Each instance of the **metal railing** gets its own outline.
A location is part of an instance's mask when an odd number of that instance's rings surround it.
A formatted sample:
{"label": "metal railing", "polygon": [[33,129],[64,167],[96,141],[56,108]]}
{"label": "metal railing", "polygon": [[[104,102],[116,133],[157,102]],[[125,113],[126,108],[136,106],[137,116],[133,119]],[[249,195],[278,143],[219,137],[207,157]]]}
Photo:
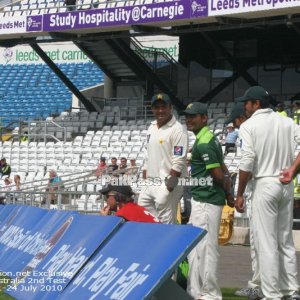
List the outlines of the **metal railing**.
{"label": "metal railing", "polygon": [[[28,120],[19,120],[17,121],[12,121],[9,125],[5,127],[1,127],[1,136],[8,133],[10,134],[12,139],[16,139],[22,141],[22,138],[33,141],[39,141],[43,140],[46,143],[50,139],[58,142],[62,141],[66,142],[67,138],[67,131],[66,127],[64,127],[57,123],[52,120],[34,120],[36,121]],[[62,134],[62,140],[58,138],[50,132],[49,127],[55,128],[59,130]],[[15,130],[8,127],[14,125]]]}
{"label": "metal railing", "polygon": [[[128,176],[133,175],[138,177],[138,167],[129,167],[122,170],[117,170],[111,173],[109,173],[104,170],[100,171],[95,169],[74,173],[65,174],[60,177],[61,181],[54,183],[50,183],[48,178],[24,183],[21,189],[17,190],[15,185],[9,187],[13,190],[0,190],[0,204],[5,195],[5,203],[10,204],[21,204],[41,207],[49,209],[70,210],[74,210],[86,213],[99,213],[100,209],[104,207],[104,197],[97,191],[88,191],[87,186],[89,184],[101,185],[101,187],[108,184],[112,178],[116,178],[116,176],[123,176],[125,171]],[[90,196],[94,196],[91,201]]]}
{"label": "metal railing", "polygon": [[[96,180],[96,170],[91,170],[73,174],[75,173],[66,174],[60,177],[62,181],[49,184],[49,179],[43,179],[23,183],[21,189],[15,190],[16,186],[10,186],[14,190],[6,191],[0,191],[0,194],[5,195],[5,203],[22,204],[47,208],[70,210],[77,210],[86,213],[93,213],[98,212],[103,206],[103,197],[101,197],[99,192],[95,191],[87,191],[87,184],[88,184]],[[88,201],[91,195],[95,196],[94,202]],[[81,191],[75,191],[80,185],[81,187]]]}
{"label": "metal railing", "polygon": [[[136,97],[124,98],[109,98],[107,99],[99,97],[92,97],[91,102],[99,107],[100,112],[103,111],[104,107],[110,106],[113,107],[118,107],[121,109],[116,111],[115,115],[121,120],[142,120],[142,119],[146,120],[150,117],[154,117],[151,111],[151,107],[150,103],[147,103],[144,99]],[[125,111],[121,108],[126,108]]]}
{"label": "metal railing", "polygon": [[47,138],[51,138],[58,142],[61,141],[60,139],[50,133],[49,128],[50,127],[58,129],[62,133],[62,141],[63,141],[66,142],[67,138],[67,131],[66,127],[64,127],[52,120],[45,120],[43,121],[39,121],[29,122],[27,123],[28,133],[27,135],[30,140],[32,137],[35,142],[36,138],[40,139],[43,139],[45,143],[47,142]]}
{"label": "metal railing", "polygon": [[176,94],[177,87],[178,63],[166,50],[161,48],[145,47],[138,41],[132,37],[131,40],[131,47],[134,52],[163,80],[174,89],[174,93]]}
{"label": "metal railing", "polygon": [[[103,206],[103,197],[99,196],[99,193],[95,192],[87,192],[65,191],[60,191],[58,190],[54,192],[32,191],[26,192],[22,191],[2,192],[7,195],[6,198],[6,204],[18,204],[34,206],[50,209],[67,210],[74,210],[79,211],[85,213],[98,213]],[[96,195],[100,198],[93,203],[88,200],[91,195]],[[82,200],[82,195],[86,196],[84,200]],[[55,203],[51,202],[55,197]]]}

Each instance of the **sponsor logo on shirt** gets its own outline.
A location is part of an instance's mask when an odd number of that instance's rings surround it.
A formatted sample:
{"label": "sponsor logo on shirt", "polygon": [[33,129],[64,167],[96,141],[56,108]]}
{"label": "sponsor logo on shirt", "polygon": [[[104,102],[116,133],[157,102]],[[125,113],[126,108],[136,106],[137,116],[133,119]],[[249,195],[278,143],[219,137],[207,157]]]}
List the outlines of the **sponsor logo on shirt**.
{"label": "sponsor logo on shirt", "polygon": [[203,153],[202,158],[204,161],[208,161],[209,159],[209,155],[208,154],[204,154]]}
{"label": "sponsor logo on shirt", "polygon": [[178,156],[182,156],[183,152],[183,146],[174,146],[174,155]]}

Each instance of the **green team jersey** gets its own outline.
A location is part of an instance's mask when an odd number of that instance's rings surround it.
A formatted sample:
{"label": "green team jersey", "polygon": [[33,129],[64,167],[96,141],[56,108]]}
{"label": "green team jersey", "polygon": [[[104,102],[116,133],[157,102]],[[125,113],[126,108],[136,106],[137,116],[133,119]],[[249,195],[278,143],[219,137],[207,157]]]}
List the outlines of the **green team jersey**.
{"label": "green team jersey", "polygon": [[221,186],[214,184],[213,179],[210,173],[210,169],[220,167],[223,163],[223,155],[221,146],[219,142],[214,135],[206,125],[198,133],[192,150],[191,169],[192,183],[193,185],[191,189],[193,198],[196,201],[204,202],[216,205],[225,205],[225,194],[224,190]]}

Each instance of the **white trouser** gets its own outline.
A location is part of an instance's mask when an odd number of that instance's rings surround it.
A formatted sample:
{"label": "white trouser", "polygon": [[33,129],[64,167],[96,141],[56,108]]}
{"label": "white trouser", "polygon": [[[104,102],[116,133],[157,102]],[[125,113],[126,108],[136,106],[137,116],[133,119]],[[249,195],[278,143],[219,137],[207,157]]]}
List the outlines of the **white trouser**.
{"label": "white trouser", "polygon": [[177,215],[178,204],[182,196],[183,192],[183,186],[176,186],[172,192],[169,192],[163,182],[160,186],[147,186],[143,187],[140,195],[138,200],[138,204],[144,207],[146,210],[159,219],[160,222],[167,224],[175,224]]}
{"label": "white trouser", "polygon": [[260,280],[260,275],[258,258],[258,252],[257,254],[255,248],[254,244],[253,227],[253,221],[252,214],[250,213],[248,214],[249,220],[249,232],[250,248],[251,262],[252,270],[253,274],[251,280],[248,281],[248,287],[251,288],[260,288],[261,283]]}
{"label": "white trouser", "polygon": [[211,204],[198,202],[192,199],[191,204],[192,206],[190,219],[189,223],[200,228],[207,230],[207,233],[204,237],[195,247],[190,253],[188,257],[189,265],[189,273],[187,285],[187,291],[194,299],[217,300],[222,300],[222,295],[217,282],[218,269],[219,251],[218,241],[221,217],[223,206],[219,206]]}
{"label": "white trouser", "polygon": [[297,280],[297,270],[296,253],[292,235],[293,213],[293,184],[283,185],[280,183],[278,178],[272,177],[268,177],[255,180],[254,184],[252,218],[253,216],[253,228],[254,242],[258,257],[260,269],[261,285],[262,291],[266,299],[271,300],[279,300],[282,296],[290,294],[294,291],[298,291],[299,287]]}
{"label": "white trouser", "polygon": [[256,252],[254,244],[253,231],[253,224],[252,211],[253,207],[252,202],[253,184],[253,180],[252,180],[248,182],[246,190],[244,194],[245,200],[246,198],[247,208],[247,213],[249,220],[249,235],[250,245],[251,263],[253,275],[251,279],[251,280],[248,281],[248,287],[251,288],[260,288],[261,283],[260,280],[260,276],[258,258],[257,260],[258,254]]}

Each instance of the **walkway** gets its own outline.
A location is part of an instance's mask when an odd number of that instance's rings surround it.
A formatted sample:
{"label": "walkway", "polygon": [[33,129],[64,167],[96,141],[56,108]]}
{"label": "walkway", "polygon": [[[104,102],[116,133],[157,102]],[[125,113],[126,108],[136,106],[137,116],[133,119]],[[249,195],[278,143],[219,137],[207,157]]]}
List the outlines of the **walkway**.
{"label": "walkway", "polygon": [[[225,287],[238,288],[247,286],[247,281],[252,277],[250,254],[250,247],[244,246],[239,246],[228,245],[226,246],[220,246],[220,256],[219,279],[219,283],[221,287]],[[299,280],[300,270],[299,266],[300,262],[300,252],[297,252],[298,270],[298,276]]]}

